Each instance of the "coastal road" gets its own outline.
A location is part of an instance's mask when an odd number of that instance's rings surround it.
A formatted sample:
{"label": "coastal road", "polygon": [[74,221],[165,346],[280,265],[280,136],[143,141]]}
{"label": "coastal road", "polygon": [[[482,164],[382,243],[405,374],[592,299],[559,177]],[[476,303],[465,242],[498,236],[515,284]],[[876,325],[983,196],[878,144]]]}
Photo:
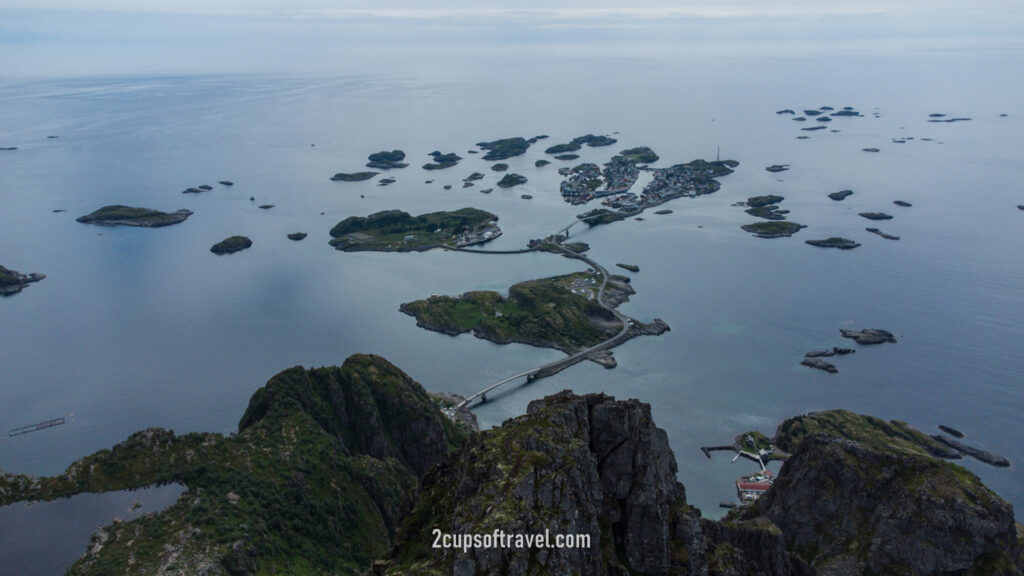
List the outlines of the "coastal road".
{"label": "coastal road", "polygon": [[557,240],[558,235],[565,234],[579,219],[555,234],[549,242],[559,252],[568,257],[584,261],[602,275],[602,281],[596,297],[597,303],[610,312],[620,321],[622,327],[617,334],[595,345],[575,353],[565,358],[522,372],[499,381],[468,397],[457,405],[457,410],[466,407],[475,399],[480,398],[485,402],[487,393],[517,379],[548,371],[558,371],[583,360],[593,352],[612,347],[624,340],[632,327],[633,321],[604,302],[604,296],[609,278],[607,270],[597,262],[581,254],[571,251],[560,244]]}

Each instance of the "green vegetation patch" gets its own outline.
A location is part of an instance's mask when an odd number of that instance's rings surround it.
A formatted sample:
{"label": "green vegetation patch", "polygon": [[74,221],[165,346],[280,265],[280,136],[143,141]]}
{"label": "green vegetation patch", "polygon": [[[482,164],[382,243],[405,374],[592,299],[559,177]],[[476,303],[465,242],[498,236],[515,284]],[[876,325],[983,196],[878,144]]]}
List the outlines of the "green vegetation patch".
{"label": "green vegetation patch", "polygon": [[588,225],[592,227],[599,225],[606,224],[625,219],[627,215],[623,213],[604,208],[592,210],[577,216],[578,219],[585,220]]}
{"label": "green vegetation patch", "polygon": [[612,158],[612,162],[624,162],[636,164],[639,163],[652,163],[657,161],[659,157],[652,149],[646,146],[642,146],[621,151],[618,155]]}
{"label": "green vegetation patch", "polygon": [[421,250],[443,245],[454,246],[467,234],[484,233],[491,229],[496,230],[497,216],[485,211],[467,207],[452,212],[442,211],[413,216],[401,210],[388,210],[372,214],[366,217],[352,216],[340,222],[331,229],[331,245],[340,250],[349,251],[398,251]]}
{"label": "green vegetation patch", "polygon": [[786,237],[790,236],[806,226],[794,222],[784,221],[771,221],[767,222],[758,222],[741,226],[744,231],[751,233],[760,238],[771,238]]}
{"label": "green vegetation patch", "polygon": [[521,137],[517,137],[485,142],[480,142],[476,145],[484,150],[489,151],[483,157],[484,160],[502,160],[523,154],[530,147],[530,142]]}
{"label": "green vegetation patch", "polygon": [[361,171],[363,172],[347,173],[337,173],[331,177],[331,181],[342,181],[347,182],[368,180],[379,174],[379,172],[369,171]]}
{"label": "green vegetation patch", "polygon": [[133,207],[121,205],[107,205],[87,215],[76,218],[78,222],[112,226],[117,225],[123,225],[145,227],[160,227],[179,223],[185,221],[193,212],[184,209],[171,213],[167,213],[147,208]]}
{"label": "green vegetation patch", "polygon": [[529,180],[524,176],[513,173],[507,173],[502,179],[497,182],[497,187],[508,188],[526,183]]}
{"label": "green vegetation patch", "polygon": [[763,207],[774,204],[777,204],[784,200],[784,197],[777,195],[762,195],[760,196],[749,197],[746,203],[749,207],[754,208]]}
{"label": "green vegetation patch", "polygon": [[898,421],[887,421],[871,416],[860,415],[844,410],[832,410],[824,412],[813,413],[788,419],[778,426],[775,438],[776,446],[792,454],[807,435],[820,434],[853,440],[877,450],[923,456],[932,456],[950,454],[950,449],[904,422]]}
{"label": "green vegetation patch", "polygon": [[490,291],[469,292],[458,297],[437,296],[402,304],[399,310],[415,317],[419,326],[452,335],[472,332],[477,337],[503,344],[517,342],[572,352],[597,344],[615,334],[622,327],[612,314],[593,300],[600,285],[600,276],[579,273],[530,281],[512,285],[507,298],[496,292]]}
{"label": "green vegetation patch", "polygon": [[598,136],[591,134],[586,135],[574,138],[572,142],[554,145],[546,149],[544,153],[551,154],[559,154],[567,152],[571,152],[579,150],[585,144],[591,147],[607,146],[616,143],[616,139],[604,135]]}

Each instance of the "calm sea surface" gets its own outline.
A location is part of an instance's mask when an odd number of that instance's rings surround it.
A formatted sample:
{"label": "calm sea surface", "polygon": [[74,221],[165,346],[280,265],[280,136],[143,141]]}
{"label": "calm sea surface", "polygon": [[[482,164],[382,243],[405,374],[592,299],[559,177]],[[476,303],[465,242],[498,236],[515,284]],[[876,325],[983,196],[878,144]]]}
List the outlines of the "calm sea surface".
{"label": "calm sea surface", "polygon": [[[328,230],[344,217],[395,208],[415,213],[472,206],[498,213],[505,235],[492,248],[517,248],[570,222],[581,209],[561,202],[555,164],[535,169],[544,147],[585,133],[616,134],[617,146],[582,150],[582,161],[604,162],[619,149],[648,144],[663,158],[656,167],[717,155],[741,162],[713,196],[671,201],[673,212],[574,233],[602,264],[637,263],[636,295],[620,310],[640,320],[665,319],[673,329],[663,336],[637,338],[614,351],[620,365],[611,371],[589,363],[499,396],[475,410],[487,427],[523,412],[529,401],[567,388],[650,402],[657,423],[668,432],[690,501],[715,517],[719,501],[734,498],[732,480],[750,464],[705,459],[697,449],[753,428],[770,433],[783,418],[808,411],[842,408],[908,422],[931,434],[940,422],[964,430],[970,443],[1010,458],[1010,470],[962,462],[1021,511],[1024,499],[1017,469],[1024,461],[1024,213],[1023,59],[1012,50],[969,48],[948,51],[858,52],[840,59],[807,52],[785,56],[724,52],[714,58],[680,49],[594,58],[534,52],[499,60],[465,55],[445,66],[400,66],[353,76],[165,76],[0,80],[0,146],[19,149],[0,152],[0,265],[49,277],[0,302],[0,431],[64,415],[68,424],[15,438],[0,434],[0,469],[38,475],[58,473],[74,460],[151,426],[187,431],[233,431],[253,391],[286,367],[341,364],[351,353],[380,353],[430,389],[470,394],[493,381],[562,356],[557,351],[428,333],[398,311],[399,303],[435,294],[457,294],[580,269],[580,264],[551,255],[345,254],[328,247]],[[186,223],[161,229],[104,228],[75,223],[75,217],[112,203],[196,212]],[[766,193],[783,195],[790,220],[809,226],[790,239],[756,240],[738,227],[755,220],[732,203]],[[483,140],[540,134],[551,137],[507,163],[529,183],[483,195],[500,177],[467,150]],[[846,344],[838,329],[872,327],[896,332],[899,344],[865,348],[835,361],[839,375],[799,367],[805,351]],[[336,171],[358,171],[371,151],[403,148],[410,163],[392,186],[328,181]],[[837,119],[814,133],[775,110],[853,106],[865,117]],[[208,247],[234,233],[251,237],[255,246],[237,255],[216,257]],[[433,149],[466,157],[456,168],[428,173],[419,168]],[[844,235],[863,244],[853,252],[815,249],[803,240]],[[970,122],[928,123],[929,112],[971,117]],[[895,219],[874,224],[857,213],[887,211]],[[902,239],[888,242],[863,230],[873,225]],[[461,179],[477,170],[488,177],[464,190]],[[856,193],[841,203],[825,196],[843,188]],[[202,183],[215,188],[199,196],[180,192]],[[771,175],[765,165],[789,163],[791,170]],[[296,230],[310,233],[302,243],[284,238]]]}

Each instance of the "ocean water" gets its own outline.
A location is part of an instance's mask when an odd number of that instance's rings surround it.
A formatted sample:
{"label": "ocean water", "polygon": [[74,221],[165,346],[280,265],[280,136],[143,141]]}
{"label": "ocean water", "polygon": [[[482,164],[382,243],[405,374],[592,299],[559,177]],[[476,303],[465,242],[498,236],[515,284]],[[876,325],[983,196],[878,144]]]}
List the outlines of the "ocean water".
{"label": "ocean water", "polygon": [[[674,213],[573,232],[606,267],[620,261],[641,266],[632,283],[638,293],[619,309],[641,321],[662,317],[673,329],[662,336],[637,338],[616,349],[617,369],[584,364],[527,386],[512,386],[475,410],[485,427],[522,413],[529,401],[566,388],[650,402],[656,421],[668,433],[690,501],[714,517],[719,501],[734,498],[733,479],[751,465],[702,457],[699,446],[723,444],[750,428],[770,433],[787,416],[835,407],[905,421],[931,434],[942,423],[966,431],[968,442],[1011,459],[1009,470],[962,461],[1019,511],[1024,505],[1016,470],[1024,460],[1024,211],[1024,152],[1022,62],[1017,44],[862,47],[839,56],[795,46],[781,51],[711,44],[669,44],[628,51],[537,48],[501,55],[453,49],[442,65],[428,57],[373,69],[314,74],[238,74],[86,76],[0,80],[0,145],[19,149],[0,152],[0,265],[48,277],[0,303],[0,430],[65,416],[67,425],[17,437],[0,436],[0,469],[38,475],[58,473],[73,461],[149,426],[188,431],[232,432],[254,390],[286,367],[341,364],[352,353],[382,354],[429,389],[470,394],[503,377],[561,357],[558,351],[431,333],[397,310],[402,301],[480,289],[505,290],[514,282],[578,270],[582,265],[550,254],[494,256],[439,252],[408,254],[341,253],[327,245],[329,228],[347,216],[397,208],[415,213],[472,206],[496,213],[505,234],[490,247],[513,248],[563,227],[582,209],[561,202],[555,164],[534,168],[545,147],[587,133],[615,135],[618,145],[581,150],[582,160],[602,163],[619,149],[648,144],[662,157],[655,167],[720,155],[741,162],[715,195],[669,202]],[[183,224],[160,229],[104,228],[77,223],[74,218],[111,203],[196,212]],[[791,220],[809,226],[790,239],[756,240],[738,227],[755,220],[732,203],[765,193],[782,195]],[[468,151],[480,140],[551,135],[507,164],[530,180],[523,186],[481,195],[501,177]],[[844,345],[839,328],[888,328],[900,340],[835,360],[841,373],[832,376],[797,365],[807,350]],[[369,152],[403,148],[411,167],[390,172],[396,184],[330,182],[334,172],[359,170]],[[864,118],[838,118],[816,133],[775,110],[854,106]],[[235,233],[252,237],[252,249],[222,258],[207,251],[212,244]],[[431,150],[454,151],[466,158],[451,170],[421,171]],[[816,249],[803,241],[840,235],[863,243],[853,251]],[[970,117],[970,122],[929,123],[930,112]],[[856,214],[884,210],[895,219],[875,224]],[[473,188],[461,189],[462,178],[477,170],[488,175]],[[863,231],[872,225],[902,238],[890,242]],[[825,196],[842,188],[856,193],[841,203]],[[202,183],[215,189],[202,195],[180,193]],[[790,163],[791,170],[771,175],[764,166]],[[302,243],[284,238],[296,230],[310,233]]]}

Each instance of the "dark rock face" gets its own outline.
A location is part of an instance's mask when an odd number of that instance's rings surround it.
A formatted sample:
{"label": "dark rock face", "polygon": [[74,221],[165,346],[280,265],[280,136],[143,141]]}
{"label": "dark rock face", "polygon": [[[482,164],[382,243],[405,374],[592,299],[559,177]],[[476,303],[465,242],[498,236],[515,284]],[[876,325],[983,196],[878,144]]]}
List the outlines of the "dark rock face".
{"label": "dark rock face", "polygon": [[947,437],[940,435],[933,435],[932,438],[952,448],[962,454],[968,455],[978,460],[997,467],[1010,467],[1010,462],[1006,458],[994,454],[962,443]]}
{"label": "dark rock face", "polygon": [[743,512],[744,519],[766,518],[781,530],[787,548],[813,567],[818,576],[865,574],[1019,574],[1022,566],[1012,509],[967,471],[932,458],[878,449],[850,440],[816,434],[805,439],[789,460],[785,463],[775,484],[752,509]]}
{"label": "dark rock face", "polygon": [[815,573],[797,557],[793,557],[787,552],[782,534],[776,526],[765,518],[757,518],[751,521],[731,521],[724,523],[702,520],[702,528],[706,538],[707,575],[712,576],[811,576]]}
{"label": "dark rock face", "polygon": [[[449,457],[425,476],[420,501],[400,530],[387,574],[416,574],[439,573],[461,575],[577,574],[584,576],[619,574],[699,574],[704,554],[699,514],[686,505],[684,488],[676,479],[676,465],[665,432],[652,424],[649,405],[634,400],[618,401],[604,395],[578,396],[566,392],[530,403],[528,414],[478,436],[470,445]],[[510,533],[590,534],[591,548],[539,549],[500,548],[460,550],[426,548],[420,543],[432,541],[431,530],[435,527],[450,534],[491,533],[497,529]]]}
{"label": "dark rock face", "polygon": [[897,341],[892,333],[885,330],[877,329],[850,330],[846,329],[840,329],[842,337],[852,339],[859,344],[878,344],[887,342],[896,343]]}
{"label": "dark rock face", "polygon": [[870,227],[865,229],[865,230],[869,232],[877,235],[885,239],[892,240],[899,240],[901,237],[889,234],[883,232],[877,228]]}
{"label": "dark rock face", "polygon": [[838,373],[838,369],[832,364],[818,357],[807,357],[800,362],[801,365],[821,370],[830,373]]}

